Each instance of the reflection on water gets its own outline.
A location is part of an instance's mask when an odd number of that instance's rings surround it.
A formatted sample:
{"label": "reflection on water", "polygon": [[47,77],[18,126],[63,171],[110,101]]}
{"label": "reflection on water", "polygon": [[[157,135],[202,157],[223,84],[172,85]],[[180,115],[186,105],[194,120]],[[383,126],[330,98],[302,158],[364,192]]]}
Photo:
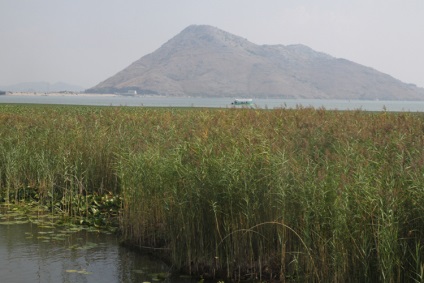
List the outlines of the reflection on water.
{"label": "reflection on water", "polygon": [[[14,224],[4,224],[4,221],[0,221],[0,281],[9,283],[18,282],[82,282],[86,283],[93,282],[132,282],[156,281],[168,272],[168,268],[165,264],[155,261],[119,245],[117,237],[111,234],[106,234],[93,231],[76,229],[72,230],[59,227],[46,227],[42,228],[30,223]],[[176,279],[167,279],[167,282],[184,282]]]}

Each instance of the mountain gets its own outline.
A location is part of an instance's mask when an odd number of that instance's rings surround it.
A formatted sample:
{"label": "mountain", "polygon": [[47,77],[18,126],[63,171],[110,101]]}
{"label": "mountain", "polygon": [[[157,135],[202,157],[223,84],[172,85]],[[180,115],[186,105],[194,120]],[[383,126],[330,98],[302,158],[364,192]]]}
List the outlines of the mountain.
{"label": "mountain", "polygon": [[315,51],[305,45],[257,45],[243,38],[208,25],[191,25],[150,54],[144,56],[110,78],[87,90],[87,92],[100,93],[126,92],[133,89],[142,94],[149,94],[179,96],[232,97],[259,97],[343,99],[424,100],[424,89],[411,84],[404,83],[388,75],[345,59],[335,58],[327,54]]}
{"label": "mountain", "polygon": [[62,82],[58,82],[53,84],[46,82],[23,82],[21,83],[15,84],[7,86],[2,86],[0,88],[8,91],[17,92],[53,92],[66,91],[79,92],[85,89],[82,87]]}

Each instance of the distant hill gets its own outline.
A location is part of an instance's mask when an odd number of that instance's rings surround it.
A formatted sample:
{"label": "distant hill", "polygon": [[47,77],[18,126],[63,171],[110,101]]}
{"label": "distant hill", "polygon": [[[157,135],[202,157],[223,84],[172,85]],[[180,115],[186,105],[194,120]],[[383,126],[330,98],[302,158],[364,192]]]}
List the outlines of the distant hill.
{"label": "distant hill", "polygon": [[122,71],[86,91],[96,93],[111,93],[135,90],[139,93],[178,96],[235,97],[259,97],[349,99],[424,100],[424,89],[411,84],[404,83],[388,75],[368,67],[343,59],[335,58],[329,55],[315,51],[305,45],[257,45],[243,38],[207,25],[191,25],[164,44],[160,48],[136,61]]}
{"label": "distant hill", "polygon": [[20,83],[7,86],[1,86],[0,88],[8,91],[17,92],[49,92],[70,91],[77,92],[84,91],[84,88],[79,86],[74,85],[61,82],[56,82],[58,83],[51,84],[47,82],[22,82],[24,83]]}

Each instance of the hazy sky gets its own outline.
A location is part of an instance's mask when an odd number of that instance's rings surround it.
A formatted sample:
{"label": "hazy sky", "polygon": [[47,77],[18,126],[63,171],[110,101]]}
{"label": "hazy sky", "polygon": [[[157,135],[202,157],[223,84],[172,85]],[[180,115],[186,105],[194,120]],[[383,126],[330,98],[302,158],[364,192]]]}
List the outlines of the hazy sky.
{"label": "hazy sky", "polygon": [[190,24],[208,24],[242,37],[256,44],[304,44],[314,49],[336,57],[343,58],[371,67],[403,81],[424,87],[424,0],[207,0],[12,0],[0,0],[0,86],[21,82],[44,81],[52,83],[61,81],[89,88],[115,74],[143,56],[154,51]]}

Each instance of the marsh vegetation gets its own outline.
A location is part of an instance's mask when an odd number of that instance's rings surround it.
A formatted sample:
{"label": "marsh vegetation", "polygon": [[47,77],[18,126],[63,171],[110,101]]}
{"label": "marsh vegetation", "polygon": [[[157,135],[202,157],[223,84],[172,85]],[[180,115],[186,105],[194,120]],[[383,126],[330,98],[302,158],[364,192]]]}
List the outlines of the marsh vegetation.
{"label": "marsh vegetation", "polygon": [[102,226],[118,226],[124,242],[154,252],[167,259],[175,270],[204,277],[292,281],[337,282],[420,282],[424,280],[423,242],[424,238],[424,118],[421,114],[353,111],[330,111],[306,108],[265,110],[257,109],[210,109],[0,105],[0,192],[2,202],[16,204],[31,201],[76,222]]}

